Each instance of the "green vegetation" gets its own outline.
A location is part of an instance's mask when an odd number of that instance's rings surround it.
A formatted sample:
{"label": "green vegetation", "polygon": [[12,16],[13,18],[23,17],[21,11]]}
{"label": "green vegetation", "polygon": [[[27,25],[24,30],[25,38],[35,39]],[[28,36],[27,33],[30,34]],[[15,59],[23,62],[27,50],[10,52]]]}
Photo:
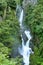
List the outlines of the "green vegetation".
{"label": "green vegetation", "polygon": [[[16,15],[16,1],[14,0],[0,0],[0,16],[2,19],[3,20],[0,19],[0,65],[14,65],[18,64],[16,63],[21,64],[19,63],[20,59],[17,61],[16,57],[15,59],[11,58],[11,56],[12,48],[14,44],[18,44],[18,46],[20,42],[20,38],[19,31],[20,29],[18,21]],[[13,51],[14,51],[14,50],[13,49]],[[18,58],[18,57],[17,56],[17,58]],[[15,60],[16,60],[16,61],[15,62]]]}
{"label": "green vegetation", "polygon": [[31,56],[31,65],[33,65],[34,62],[34,65],[43,65],[43,0],[38,0],[37,6],[36,4],[33,8],[31,5],[27,6],[26,11],[25,9],[26,14],[25,23],[27,27],[30,27],[31,32],[33,36],[33,40],[34,48],[34,55]]}
{"label": "green vegetation", "polygon": [[[21,5],[22,4],[22,0],[0,0],[0,65],[21,65],[22,60],[18,55],[16,58],[12,58],[11,55],[13,44],[15,49],[15,43],[16,45],[16,49],[18,44],[19,45],[21,41],[20,38],[20,32],[19,34],[20,29],[18,21],[16,15],[16,5],[19,4]],[[30,60],[31,61],[30,65],[43,65],[43,0],[38,0],[38,1],[37,5],[33,6],[29,5],[25,8],[25,14],[26,12],[25,16],[26,15],[24,23],[26,24],[27,28],[30,28],[30,30],[33,36],[33,41],[32,42],[34,46],[33,51],[34,49],[34,53],[35,54],[31,55]]]}

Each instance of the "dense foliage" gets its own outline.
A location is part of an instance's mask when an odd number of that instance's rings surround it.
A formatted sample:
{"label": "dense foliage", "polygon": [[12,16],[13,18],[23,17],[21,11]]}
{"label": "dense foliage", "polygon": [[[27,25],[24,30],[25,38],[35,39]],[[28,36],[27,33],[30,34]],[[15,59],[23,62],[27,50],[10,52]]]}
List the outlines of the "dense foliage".
{"label": "dense foliage", "polygon": [[33,65],[34,62],[34,65],[43,65],[43,0],[38,0],[38,1],[37,5],[33,6],[29,5],[29,7],[28,5],[25,11],[26,12],[25,25],[26,23],[27,27],[30,27],[31,32],[33,36],[33,40],[34,48],[34,54],[35,55],[31,56],[31,65]]}
{"label": "dense foliage", "polygon": [[[16,15],[16,5],[19,4],[21,5],[23,0],[0,0],[0,65],[21,65],[22,61],[22,57],[21,59],[18,55],[16,58],[12,58],[11,52],[12,54],[12,49],[16,49],[15,50],[15,51],[13,50],[14,54],[15,53],[17,46],[18,48],[19,43],[21,42],[20,37],[20,32],[19,34],[20,29],[18,21]],[[24,23],[25,23],[28,29],[29,27],[31,32],[33,36],[32,44],[34,45],[33,51],[34,49],[34,53],[35,54],[31,55],[30,60],[31,61],[30,65],[43,65],[43,0],[38,0],[38,2],[35,6],[27,5],[26,9],[25,7],[24,9],[25,15],[25,19]]]}
{"label": "dense foliage", "polygon": [[[0,65],[14,65],[18,63],[18,64],[21,64],[19,63],[20,59],[19,60],[17,60],[19,57],[15,58],[15,60],[12,58],[12,49],[13,49],[13,46],[15,47],[15,52],[17,47],[17,43],[19,45],[20,42],[20,35],[19,35],[19,30],[20,30],[19,24],[16,16],[16,1],[15,0],[0,0]],[[14,46],[16,44],[16,46]],[[14,50],[13,50],[14,51]],[[16,61],[15,61],[16,60]]]}

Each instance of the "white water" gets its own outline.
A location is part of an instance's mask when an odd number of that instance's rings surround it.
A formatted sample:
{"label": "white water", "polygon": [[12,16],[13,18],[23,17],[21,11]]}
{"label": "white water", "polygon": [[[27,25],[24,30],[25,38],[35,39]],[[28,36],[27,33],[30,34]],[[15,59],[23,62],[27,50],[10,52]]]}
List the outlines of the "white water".
{"label": "white water", "polygon": [[20,14],[19,23],[20,21],[20,27],[22,27],[23,15],[23,9]]}
{"label": "white water", "polygon": [[[23,61],[24,65],[29,65],[30,63],[30,54],[33,53],[34,53],[30,47],[29,48],[31,38],[32,38],[30,34],[30,31],[25,29],[24,31],[23,20],[24,12],[22,8],[19,6],[17,6],[17,10],[18,8],[19,10],[20,15],[19,13],[19,19],[20,27],[22,31],[21,37],[22,41],[22,48],[19,47],[19,52],[23,57]],[[24,0],[23,2],[25,7],[26,1],[28,2],[26,3],[30,3],[35,4],[37,3],[37,0],[28,0]],[[26,44],[24,38],[23,39],[23,35],[26,35],[26,36],[28,40],[27,39]],[[24,33],[25,34],[23,34],[23,33]]]}
{"label": "white water", "polygon": [[[24,41],[26,40],[23,39],[23,35],[21,33],[22,43],[22,48],[19,48],[19,52],[23,57],[23,59],[24,65],[29,65],[30,61],[29,62],[30,54],[33,53],[31,48],[29,47],[31,38],[30,31],[26,30],[25,29],[24,33],[28,39],[25,45]],[[23,8],[22,11],[21,11],[19,20],[21,29],[22,29],[23,24],[22,26],[23,18]]]}

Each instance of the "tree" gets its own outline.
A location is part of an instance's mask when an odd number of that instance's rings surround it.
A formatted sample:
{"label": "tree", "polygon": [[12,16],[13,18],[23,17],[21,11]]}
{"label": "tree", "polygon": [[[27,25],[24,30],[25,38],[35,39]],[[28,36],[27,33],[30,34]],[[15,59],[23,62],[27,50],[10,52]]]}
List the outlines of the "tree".
{"label": "tree", "polygon": [[43,0],[38,0],[37,6],[36,4],[33,8],[31,5],[27,6],[27,8],[25,10],[26,14],[25,21],[24,21],[28,29],[29,26],[31,31],[31,32],[33,36],[33,40],[34,48],[34,54],[35,55],[31,56],[31,62],[32,64],[30,65],[33,65],[34,62],[34,65],[39,65],[43,64],[42,62],[43,60],[43,50],[42,52],[43,48]]}

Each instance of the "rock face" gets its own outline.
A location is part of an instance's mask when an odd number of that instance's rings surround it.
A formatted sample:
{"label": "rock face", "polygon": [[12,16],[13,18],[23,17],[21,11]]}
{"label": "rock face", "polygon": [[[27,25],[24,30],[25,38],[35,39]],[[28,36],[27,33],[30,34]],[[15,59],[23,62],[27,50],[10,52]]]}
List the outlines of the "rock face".
{"label": "rock face", "polygon": [[29,4],[35,5],[37,2],[37,0],[24,0],[23,3],[23,7],[25,7]]}

